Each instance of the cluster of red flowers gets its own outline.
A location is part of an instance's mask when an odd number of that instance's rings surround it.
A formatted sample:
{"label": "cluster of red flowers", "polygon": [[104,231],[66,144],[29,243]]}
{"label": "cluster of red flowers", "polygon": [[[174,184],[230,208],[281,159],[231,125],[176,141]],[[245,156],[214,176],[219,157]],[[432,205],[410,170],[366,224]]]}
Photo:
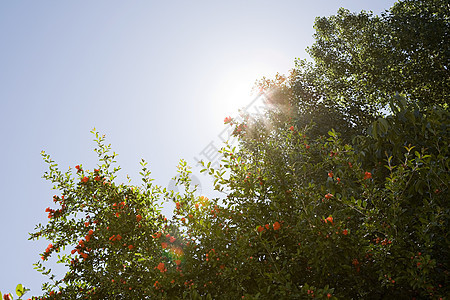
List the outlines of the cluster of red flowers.
{"label": "cluster of red flowers", "polygon": [[85,237],[86,241],[84,240],[80,240],[77,246],[71,252],[71,254],[75,254],[75,252],[76,252],[85,259],[87,259],[88,258],[88,254],[83,251],[83,249],[87,252],[88,252],[92,249],[86,247],[85,244],[85,242],[89,242],[94,232],[93,230],[89,230],[88,235]]}
{"label": "cluster of red flowers", "polygon": [[41,259],[44,260],[50,255],[51,251],[54,247],[51,243],[50,243],[46,249],[43,256],[41,256]]}
{"label": "cluster of red flowers", "polygon": [[65,206],[63,203],[62,209],[54,210],[50,208],[51,207],[46,208],[45,212],[48,212],[48,218],[57,218],[62,215],[64,208],[65,210]]}
{"label": "cluster of red flowers", "polygon": [[[263,226],[258,226],[257,229],[258,232],[261,232],[265,230],[264,228],[266,228],[266,230],[269,230],[271,226],[269,224],[265,224],[263,228]],[[273,229],[276,231],[281,229],[281,225],[277,220],[273,225]]]}
{"label": "cluster of red flowers", "polygon": [[330,216],[328,217],[324,220],[326,224],[327,223],[330,222],[333,226],[333,218],[334,217]]}
{"label": "cluster of red flowers", "polygon": [[166,272],[168,270],[165,268],[165,264],[161,262],[162,263],[159,263],[157,267],[154,268],[157,269],[162,273]]}
{"label": "cluster of red flowers", "polygon": [[226,124],[231,123],[232,125],[231,121],[232,122],[231,116],[230,118],[229,116],[224,119],[224,124]]}
{"label": "cluster of red flowers", "polygon": [[109,238],[109,240],[113,242],[117,240],[118,241],[120,241],[122,238],[123,237],[119,234],[115,235],[114,235]]}
{"label": "cluster of red flowers", "polygon": [[372,177],[372,174],[369,172],[365,172],[364,179],[364,180],[369,179],[373,178]]}

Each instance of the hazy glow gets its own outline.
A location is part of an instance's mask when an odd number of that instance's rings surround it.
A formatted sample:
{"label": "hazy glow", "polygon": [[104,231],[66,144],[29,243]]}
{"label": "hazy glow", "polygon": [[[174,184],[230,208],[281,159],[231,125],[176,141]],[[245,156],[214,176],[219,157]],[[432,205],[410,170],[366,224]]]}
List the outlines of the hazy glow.
{"label": "hazy glow", "polygon": [[256,81],[265,76],[274,76],[276,68],[266,64],[245,64],[240,66],[236,65],[220,74],[213,88],[213,97],[215,113],[220,120],[222,120],[227,116],[231,115],[232,117],[236,115],[238,110],[244,108],[255,98],[257,92],[253,91]]}

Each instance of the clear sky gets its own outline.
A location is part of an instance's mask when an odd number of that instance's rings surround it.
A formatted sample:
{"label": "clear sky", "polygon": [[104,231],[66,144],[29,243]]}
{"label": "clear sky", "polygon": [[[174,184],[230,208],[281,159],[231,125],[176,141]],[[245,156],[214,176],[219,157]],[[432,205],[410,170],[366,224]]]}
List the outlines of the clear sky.
{"label": "clear sky", "polygon": [[53,191],[50,184],[41,178],[46,167],[40,156],[41,150],[46,150],[63,170],[81,163],[91,171],[96,165],[92,128],[106,135],[118,157],[122,179],[128,174],[139,183],[140,158],[147,159],[157,184],[167,186],[181,157],[193,165],[200,154],[224,130],[223,119],[251,101],[250,91],[255,81],[263,76],[271,77],[278,72],[287,73],[296,58],[308,58],[304,49],[312,43],[314,17],[334,15],[340,6],[355,11],[370,10],[377,14],[393,5],[394,0],[238,1],[117,1],[113,0],[81,1],[41,1],[0,1],[0,153],[1,161],[0,184],[1,189],[0,248],[0,288],[1,292],[12,291],[18,282],[38,293],[44,278],[31,266],[48,245],[47,241],[27,241],[36,224],[47,222],[46,207],[51,206]]}

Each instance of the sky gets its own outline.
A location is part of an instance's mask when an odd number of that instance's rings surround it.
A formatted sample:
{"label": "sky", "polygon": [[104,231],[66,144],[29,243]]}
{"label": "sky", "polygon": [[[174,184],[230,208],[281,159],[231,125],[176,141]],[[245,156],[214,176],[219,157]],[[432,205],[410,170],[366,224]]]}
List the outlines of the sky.
{"label": "sky", "polygon": [[[197,171],[195,158],[208,160],[205,152],[212,147],[220,148],[225,116],[237,116],[238,109],[247,106],[255,98],[250,94],[255,81],[263,77],[272,77],[277,73],[285,74],[294,67],[295,58],[309,59],[304,49],[313,43],[314,17],[334,15],[341,6],[355,12],[366,10],[378,14],[393,5],[393,0],[241,1],[155,1],[145,0],[42,1],[0,1],[0,148],[1,166],[0,179],[2,212],[0,220],[0,292],[14,291],[16,284],[21,283],[32,291],[26,296],[38,295],[45,278],[32,267],[49,243],[45,240],[28,241],[29,234],[37,224],[47,222],[46,208],[52,205],[52,196],[59,193],[41,177],[47,168],[40,155],[42,150],[51,155],[63,172],[79,164],[90,170],[97,166],[94,137],[90,132],[93,128],[106,136],[106,141],[118,155],[117,160],[122,169],[118,181],[125,181],[127,174],[138,184],[141,158],[147,161],[156,184],[168,186],[180,159],[185,159]],[[195,172],[203,193],[208,192],[209,179]],[[65,268],[51,265],[62,273]]]}

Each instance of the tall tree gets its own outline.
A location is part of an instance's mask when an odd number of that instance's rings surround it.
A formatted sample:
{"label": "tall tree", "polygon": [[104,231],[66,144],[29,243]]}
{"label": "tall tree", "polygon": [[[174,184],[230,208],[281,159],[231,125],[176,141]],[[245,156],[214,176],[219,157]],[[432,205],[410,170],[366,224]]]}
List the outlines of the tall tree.
{"label": "tall tree", "polygon": [[335,16],[317,18],[315,24],[315,43],[307,50],[314,60],[315,84],[321,91],[326,100],[346,104],[349,113],[356,113],[351,107],[373,109],[378,104],[386,104],[397,93],[403,94],[410,101],[415,102],[424,107],[447,104],[450,90],[450,72],[449,68],[450,54],[449,32],[450,28],[450,5],[448,1],[436,0],[407,0],[397,2],[392,8],[379,16],[367,12],[353,13],[341,8]]}

